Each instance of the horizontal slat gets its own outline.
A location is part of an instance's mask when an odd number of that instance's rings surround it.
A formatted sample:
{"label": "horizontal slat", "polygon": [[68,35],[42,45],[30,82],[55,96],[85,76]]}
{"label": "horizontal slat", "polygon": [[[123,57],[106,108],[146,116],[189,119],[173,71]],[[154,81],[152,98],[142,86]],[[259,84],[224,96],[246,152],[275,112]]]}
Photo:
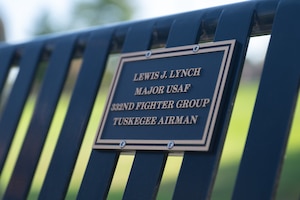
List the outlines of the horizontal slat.
{"label": "horizontal slat", "polygon": [[[257,7],[256,11],[255,20],[251,34],[251,36],[256,36],[263,35],[271,33],[273,20],[275,13],[276,9],[277,1],[273,1],[273,2],[265,5],[265,1],[261,1],[261,6]],[[157,47],[161,46],[165,44],[168,36],[168,32],[173,22],[173,18],[179,18],[187,13],[182,13],[173,15],[141,21],[143,23],[150,23],[154,21],[158,22],[152,36],[152,46]],[[202,24],[202,28],[205,33],[205,38],[200,38],[200,42],[209,40],[212,41],[214,37],[215,30],[218,23],[218,16],[214,12],[210,12],[217,8],[209,8],[204,11],[208,14],[203,18]],[[116,53],[120,53],[122,50],[124,40],[126,36],[128,27],[132,26],[135,22],[129,22],[122,24],[112,25],[111,28],[115,28],[115,31],[111,45],[111,52]],[[78,34],[82,35],[79,39],[77,44],[79,47],[84,47],[87,43],[89,33],[97,30],[100,31],[107,28],[101,28],[86,29],[82,31],[68,34],[64,34],[64,36],[69,35]],[[53,43],[48,41],[53,39],[53,41],[62,36],[55,34],[57,35],[47,35],[39,37],[35,40],[47,41],[45,49],[50,53],[53,49]],[[204,10],[189,12],[193,15],[197,15]],[[82,56],[83,51],[78,51],[76,55],[78,56]],[[218,8],[222,9],[233,5],[227,5],[221,6]],[[17,50],[17,53],[22,54],[22,52]],[[43,57],[47,58],[46,53]],[[84,48],[77,48],[82,49]]]}

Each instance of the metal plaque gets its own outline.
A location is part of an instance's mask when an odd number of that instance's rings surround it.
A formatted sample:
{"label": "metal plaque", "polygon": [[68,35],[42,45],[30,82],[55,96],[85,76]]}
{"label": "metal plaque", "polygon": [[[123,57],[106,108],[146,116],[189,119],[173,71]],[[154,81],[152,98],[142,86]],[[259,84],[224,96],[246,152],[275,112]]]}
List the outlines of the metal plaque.
{"label": "metal plaque", "polygon": [[95,138],[94,149],[148,150],[187,151],[208,151],[214,133],[216,120],[217,120],[221,102],[235,44],[235,40],[230,40],[226,41],[216,42],[196,45],[191,45],[172,48],[168,48],[124,54],[121,56],[118,68],[116,72],[96,139]]}

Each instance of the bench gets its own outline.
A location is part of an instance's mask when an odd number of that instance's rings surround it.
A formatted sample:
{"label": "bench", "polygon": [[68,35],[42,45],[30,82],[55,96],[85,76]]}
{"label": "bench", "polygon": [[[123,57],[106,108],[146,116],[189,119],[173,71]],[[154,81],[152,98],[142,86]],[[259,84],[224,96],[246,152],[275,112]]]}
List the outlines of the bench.
{"label": "bench", "polygon": [[[43,37],[22,44],[1,44],[0,49],[0,89],[1,95],[10,70],[17,69],[18,73],[0,115],[0,165],[1,179],[8,180],[0,186],[3,199],[22,199],[31,198],[33,181],[39,183],[39,190],[36,196],[40,199],[64,199],[68,192],[70,183],[75,179],[79,179],[78,189],[72,198],[85,199],[106,199],[108,195],[118,161],[126,150],[124,148],[128,141],[120,142],[120,147],[92,148],[97,130],[88,128],[94,116],[101,116],[104,111],[98,107],[98,91],[107,67],[106,63],[116,54],[135,52],[146,52],[160,48],[173,48],[201,43],[194,50],[209,42],[235,40],[234,55],[231,59],[231,67],[227,78],[216,119],[210,144],[206,151],[178,150],[174,153],[182,156],[182,161],[173,193],[171,199],[209,199],[213,189],[240,79],[250,37],[270,34],[271,38],[261,78],[245,146],[232,193],[232,199],[274,199],[284,158],[297,98],[299,83],[298,48],[300,44],[300,29],[297,24],[300,17],[300,3],[295,0],[284,0],[280,1],[251,1],[158,18],[84,30],[79,32]],[[170,142],[164,150],[155,147],[151,150],[132,147],[134,158],[122,199],[156,199],[168,157],[172,156],[174,143]],[[80,172],[73,170],[78,163],[79,152],[82,152],[85,162]],[[67,79],[69,73],[77,73],[74,85],[68,89]],[[58,116],[59,105],[66,110],[64,116]],[[63,90],[72,91],[71,96],[65,100]],[[85,147],[81,147],[85,137],[92,138]],[[8,178],[2,178],[6,175],[5,170],[11,173]],[[53,145],[45,151],[45,144]],[[58,124],[52,125],[60,117]],[[101,119],[96,117],[96,124]],[[50,136],[51,129],[55,136]],[[8,157],[16,157],[10,161]],[[36,98],[31,98],[32,93]]]}

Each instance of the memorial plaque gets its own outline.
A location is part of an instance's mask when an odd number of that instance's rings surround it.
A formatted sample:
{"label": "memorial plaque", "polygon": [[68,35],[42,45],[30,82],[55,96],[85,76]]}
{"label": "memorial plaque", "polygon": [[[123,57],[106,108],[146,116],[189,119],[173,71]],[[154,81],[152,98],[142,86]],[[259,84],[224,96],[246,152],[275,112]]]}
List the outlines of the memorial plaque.
{"label": "memorial plaque", "polygon": [[213,136],[225,85],[235,44],[235,40],[229,40],[227,41],[215,42],[203,44],[160,49],[155,50],[123,54],[120,59],[119,65],[116,73],[113,82],[99,129],[94,145],[94,149],[150,150],[187,151],[209,151],[211,140]]}

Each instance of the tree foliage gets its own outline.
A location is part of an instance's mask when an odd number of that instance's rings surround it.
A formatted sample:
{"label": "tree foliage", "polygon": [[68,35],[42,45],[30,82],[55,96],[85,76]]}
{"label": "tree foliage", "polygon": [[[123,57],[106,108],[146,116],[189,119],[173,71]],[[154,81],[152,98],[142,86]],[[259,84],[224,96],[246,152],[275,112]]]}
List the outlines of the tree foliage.
{"label": "tree foliage", "polygon": [[34,35],[40,35],[47,34],[55,32],[81,28],[93,26],[100,25],[107,23],[122,21],[130,19],[132,12],[132,7],[127,0],[78,0],[73,6],[73,10],[69,14],[71,20],[65,24],[63,24],[63,20],[61,21],[53,20],[53,14],[48,10],[43,11],[36,23],[34,30]]}
{"label": "tree foliage", "polygon": [[79,2],[75,8],[74,17],[74,25],[79,27],[87,25],[92,26],[120,21],[126,20],[130,19],[132,13],[132,9],[128,3],[126,2],[128,1],[121,0],[123,1],[117,0],[94,0],[91,2],[85,1]]}
{"label": "tree foliage", "polygon": [[50,13],[48,11],[44,11],[38,19],[36,23],[35,29],[34,31],[34,35],[42,35],[51,33],[59,31],[58,27],[52,25],[50,17]]}

